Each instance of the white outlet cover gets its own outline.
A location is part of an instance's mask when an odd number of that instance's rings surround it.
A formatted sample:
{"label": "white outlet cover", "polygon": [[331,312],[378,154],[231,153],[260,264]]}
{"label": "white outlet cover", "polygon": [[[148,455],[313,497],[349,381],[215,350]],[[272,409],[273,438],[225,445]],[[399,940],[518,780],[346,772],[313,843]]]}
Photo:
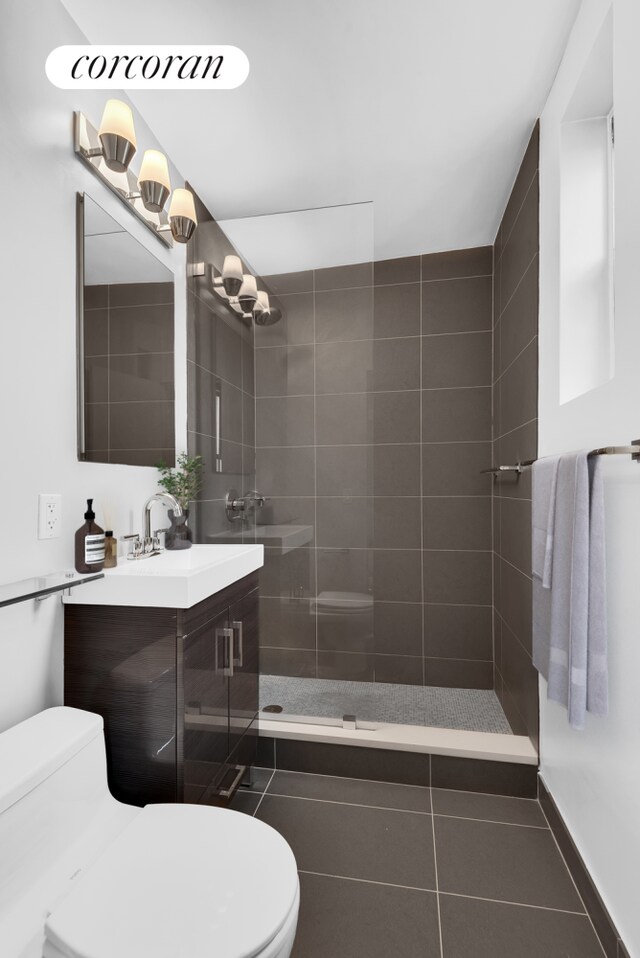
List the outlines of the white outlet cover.
{"label": "white outlet cover", "polygon": [[57,538],[61,535],[62,513],[62,496],[58,494],[40,494],[38,501],[38,539],[50,539]]}

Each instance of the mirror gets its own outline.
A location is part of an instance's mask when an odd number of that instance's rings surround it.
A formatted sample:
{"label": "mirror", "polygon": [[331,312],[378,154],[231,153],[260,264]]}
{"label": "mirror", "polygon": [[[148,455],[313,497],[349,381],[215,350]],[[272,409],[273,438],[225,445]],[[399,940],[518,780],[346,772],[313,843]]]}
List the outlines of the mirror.
{"label": "mirror", "polygon": [[82,461],[152,466],[163,460],[170,465],[175,465],[174,361],[174,277],[171,271],[86,194],[78,194],[78,454]]}

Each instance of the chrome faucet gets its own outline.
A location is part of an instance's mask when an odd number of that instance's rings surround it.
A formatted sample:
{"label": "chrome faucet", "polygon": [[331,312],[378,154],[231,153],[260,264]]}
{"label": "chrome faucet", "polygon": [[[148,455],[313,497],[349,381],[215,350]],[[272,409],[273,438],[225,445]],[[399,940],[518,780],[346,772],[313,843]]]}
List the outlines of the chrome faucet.
{"label": "chrome faucet", "polygon": [[167,507],[172,509],[175,517],[183,516],[183,511],[179,502],[170,493],[154,493],[144,504],[142,514],[142,534],[135,533],[121,537],[131,541],[131,548],[127,558],[133,560],[143,559],[148,557],[157,555],[161,552],[158,533],[170,531],[168,527],[151,531],[151,513],[154,502],[164,502]]}
{"label": "chrome faucet", "polygon": [[[173,495],[165,492],[155,493],[145,502],[142,512],[142,526],[143,544],[152,539],[151,522],[151,513],[154,502],[164,502],[167,507],[173,510],[174,517],[179,517],[183,515],[183,511],[181,505]],[[153,538],[156,538],[158,532],[167,531],[165,528],[161,530],[156,530],[153,534]]]}

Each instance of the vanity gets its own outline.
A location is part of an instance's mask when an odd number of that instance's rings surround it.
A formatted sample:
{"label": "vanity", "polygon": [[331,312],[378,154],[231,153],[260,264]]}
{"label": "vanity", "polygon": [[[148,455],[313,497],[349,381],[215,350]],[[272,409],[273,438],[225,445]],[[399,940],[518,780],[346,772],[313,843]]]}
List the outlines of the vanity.
{"label": "vanity", "polygon": [[99,581],[88,583],[65,599],[65,704],[99,714],[104,718],[109,782],[112,794],[120,801],[138,805],[163,802],[222,804],[231,797],[255,759],[257,745],[258,681],[258,569],[263,565],[263,545],[196,545],[184,552],[167,552],[139,561],[122,560]]}

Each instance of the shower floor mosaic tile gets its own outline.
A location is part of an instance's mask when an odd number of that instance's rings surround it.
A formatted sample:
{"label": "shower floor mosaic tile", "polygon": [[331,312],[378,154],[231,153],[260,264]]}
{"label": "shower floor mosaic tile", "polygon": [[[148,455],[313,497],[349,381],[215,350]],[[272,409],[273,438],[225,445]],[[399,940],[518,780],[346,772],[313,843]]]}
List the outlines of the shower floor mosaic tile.
{"label": "shower floor mosaic tile", "polygon": [[[511,734],[511,729],[497,697],[492,690],[428,687],[394,684],[358,682],[268,675],[261,675],[260,680],[260,709],[273,705],[282,706],[282,717],[300,716],[339,719],[346,714],[355,715],[359,721],[426,726],[463,730]],[[269,714],[269,718],[278,719],[278,715]]]}

